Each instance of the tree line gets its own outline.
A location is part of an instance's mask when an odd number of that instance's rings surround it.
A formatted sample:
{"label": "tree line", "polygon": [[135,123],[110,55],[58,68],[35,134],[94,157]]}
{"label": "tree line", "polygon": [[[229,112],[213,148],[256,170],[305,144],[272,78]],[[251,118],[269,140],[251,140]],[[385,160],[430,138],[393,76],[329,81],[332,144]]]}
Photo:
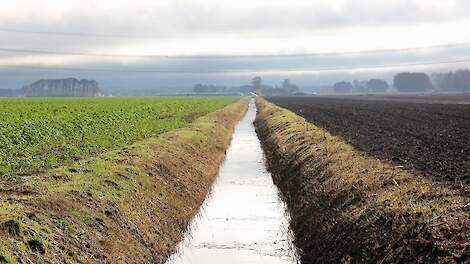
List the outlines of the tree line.
{"label": "tree line", "polygon": [[250,84],[241,86],[233,87],[229,87],[221,85],[201,84],[196,84],[193,88],[193,92],[197,94],[203,94],[226,95],[236,94],[245,95],[251,93],[261,94],[266,96],[287,95],[293,95],[299,93],[299,89],[297,85],[293,83],[288,79],[283,80],[279,87],[278,85],[273,86],[265,84],[262,78],[257,76],[252,79]]}
{"label": "tree line", "polygon": [[[453,72],[441,73],[433,73],[430,77],[427,73],[413,72],[402,72],[395,75],[393,79],[393,87],[400,92],[424,92],[428,91],[445,92],[470,92],[470,70],[466,69],[462,69]],[[391,87],[385,80],[379,79],[370,79],[372,80],[347,82],[343,81],[335,83],[331,88],[337,93],[353,93],[384,92],[388,91]]]}
{"label": "tree line", "polygon": [[454,72],[440,73],[434,73],[432,76],[433,83],[436,89],[442,91],[470,92],[470,70],[466,69],[462,69]]}
{"label": "tree line", "polygon": [[102,95],[97,81],[84,79],[79,80],[75,78],[67,78],[65,79],[45,79],[37,81],[20,89],[0,89],[0,97],[76,97],[97,96]]}
{"label": "tree line", "polygon": [[389,88],[389,84],[385,80],[379,79],[369,79],[371,80],[360,81],[356,80],[352,82],[338,82],[333,85],[333,90],[338,93],[356,93],[379,92],[386,92]]}

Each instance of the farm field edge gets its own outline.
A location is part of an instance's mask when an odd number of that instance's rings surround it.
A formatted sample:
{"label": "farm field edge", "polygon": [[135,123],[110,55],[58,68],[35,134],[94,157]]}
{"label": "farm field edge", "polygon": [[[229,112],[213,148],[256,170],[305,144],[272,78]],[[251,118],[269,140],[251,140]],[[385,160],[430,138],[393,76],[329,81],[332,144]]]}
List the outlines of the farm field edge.
{"label": "farm field edge", "polygon": [[237,97],[162,97],[125,97],[41,98],[0,98],[0,180],[36,175],[48,169],[71,163],[75,161],[97,155],[106,151],[126,146],[144,138],[153,137],[165,132],[186,126],[195,118],[216,110],[236,101]]}
{"label": "farm field edge", "polygon": [[223,108],[199,118],[187,126],[138,141],[130,145],[60,167],[51,169],[29,178],[20,178],[5,183],[0,194],[0,262],[15,263],[161,263],[173,253],[189,222],[198,210],[208,192],[222,162],[229,144],[234,127],[247,110],[248,98],[243,98]]}
{"label": "farm field edge", "polygon": [[259,136],[266,154],[269,168],[288,205],[291,216],[291,227],[295,235],[294,243],[300,250],[302,263],[394,263],[401,262],[436,263],[466,263],[470,261],[470,226],[469,199],[446,187],[446,185],[377,159],[357,150],[340,138],[332,135],[292,112],[259,98],[257,102],[259,112],[255,124]]}

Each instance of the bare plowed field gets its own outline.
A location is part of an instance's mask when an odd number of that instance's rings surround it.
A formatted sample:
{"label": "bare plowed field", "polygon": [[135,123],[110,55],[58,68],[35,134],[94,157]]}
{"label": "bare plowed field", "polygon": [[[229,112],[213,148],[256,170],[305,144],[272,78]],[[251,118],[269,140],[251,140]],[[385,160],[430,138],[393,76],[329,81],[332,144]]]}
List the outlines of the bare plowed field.
{"label": "bare plowed field", "polygon": [[290,226],[295,236],[294,243],[299,249],[301,263],[470,263],[470,202],[469,198],[423,175],[367,155],[356,149],[339,137],[334,136],[290,111],[276,106],[262,99],[257,99],[258,113],[255,125],[265,153],[269,169],[287,204],[291,218]]}
{"label": "bare plowed field", "polygon": [[422,172],[438,180],[453,183],[465,193],[469,193],[470,177],[470,105],[464,104],[415,103],[398,100],[363,100],[343,98],[333,98],[311,97],[304,98],[296,97],[274,97],[268,99],[276,104],[295,112],[334,135],[340,136],[360,150],[380,159],[391,161],[395,164]]}

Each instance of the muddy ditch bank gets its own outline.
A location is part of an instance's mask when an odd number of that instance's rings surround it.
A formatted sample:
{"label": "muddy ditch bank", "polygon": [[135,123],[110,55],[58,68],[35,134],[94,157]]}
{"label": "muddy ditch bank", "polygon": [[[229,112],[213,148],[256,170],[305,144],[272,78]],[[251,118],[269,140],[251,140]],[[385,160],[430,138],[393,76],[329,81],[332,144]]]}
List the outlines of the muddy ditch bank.
{"label": "muddy ditch bank", "polygon": [[373,158],[359,151],[339,138],[335,137],[299,116],[261,98],[257,100],[258,113],[255,125],[267,157],[268,167],[272,174],[275,182],[281,190],[287,203],[291,216],[291,227],[295,235],[294,243],[300,249],[301,263],[470,263],[470,201],[442,184],[413,173],[402,168]]}
{"label": "muddy ditch bank", "polygon": [[244,98],[238,102],[199,118],[187,127],[165,133],[156,138],[149,138],[119,150],[109,152],[94,158],[80,161],[70,166],[53,169],[41,175],[26,179],[0,184],[0,263],[162,263],[172,254],[181,240],[189,223],[203,202],[218,171],[230,142],[234,127],[247,111],[248,99]]}

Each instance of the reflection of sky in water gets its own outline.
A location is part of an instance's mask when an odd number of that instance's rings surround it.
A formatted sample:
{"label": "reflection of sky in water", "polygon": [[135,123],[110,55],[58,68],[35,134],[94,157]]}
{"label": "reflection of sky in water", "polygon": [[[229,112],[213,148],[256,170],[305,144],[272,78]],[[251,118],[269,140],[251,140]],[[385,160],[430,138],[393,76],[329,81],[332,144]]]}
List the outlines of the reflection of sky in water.
{"label": "reflection of sky in water", "polygon": [[290,234],[288,230],[288,217],[286,213],[284,203],[279,199],[277,190],[272,181],[271,176],[266,170],[262,150],[252,123],[256,114],[256,108],[252,104],[247,114],[237,126],[225,161],[220,170],[219,175],[211,193],[199,215],[194,219],[186,239],[180,244],[179,253],[175,254],[168,262],[172,264],[193,263],[215,264],[246,263],[296,263],[294,251],[292,250]]}

